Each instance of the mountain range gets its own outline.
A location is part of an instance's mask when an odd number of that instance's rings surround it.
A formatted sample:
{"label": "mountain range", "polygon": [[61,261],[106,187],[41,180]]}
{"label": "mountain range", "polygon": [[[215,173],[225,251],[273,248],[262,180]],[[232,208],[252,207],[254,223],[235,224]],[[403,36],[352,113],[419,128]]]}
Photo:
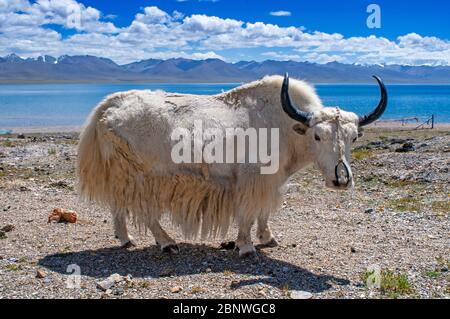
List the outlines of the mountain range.
{"label": "mountain range", "polygon": [[81,82],[140,82],[189,83],[210,83],[243,82],[254,80],[270,74],[283,74],[288,71],[292,77],[303,79],[313,83],[372,83],[371,75],[375,74],[381,76],[386,83],[450,83],[450,66],[415,66],[393,65],[366,65],[344,64],[336,62],[321,64],[306,62],[266,60],[261,62],[251,61],[242,61],[235,63],[230,63],[217,59],[194,60],[181,58],[174,58],[165,60],[151,59],[120,65],[109,59],[95,56],[69,56],[65,55],[58,58],[46,55],[35,58],[22,58],[15,54],[11,54],[0,58],[0,83]]}

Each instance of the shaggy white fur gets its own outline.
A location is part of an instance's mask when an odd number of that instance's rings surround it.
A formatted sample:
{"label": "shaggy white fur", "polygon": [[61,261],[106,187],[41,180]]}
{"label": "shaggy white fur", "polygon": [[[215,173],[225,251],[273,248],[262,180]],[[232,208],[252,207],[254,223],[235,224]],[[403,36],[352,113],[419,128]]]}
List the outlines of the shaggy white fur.
{"label": "shaggy white fur", "polygon": [[[305,134],[299,136],[298,124],[286,115],[281,108],[280,93],[283,78],[279,76],[270,76],[215,96],[206,96],[168,93],[160,91],[132,91],[113,94],[100,103],[92,113],[81,136],[78,152],[78,172],[80,193],[86,198],[111,207],[114,217],[123,221],[130,217],[140,229],[151,229],[161,247],[175,244],[160,227],[158,221],[162,214],[169,213],[173,223],[179,226],[187,238],[194,238],[200,233],[203,237],[225,235],[234,219],[240,228],[237,244],[246,251],[251,243],[249,232],[252,224],[258,219],[258,237],[264,242],[271,242],[273,237],[267,224],[268,216],[277,209],[280,201],[280,188],[293,173],[312,162],[318,163],[327,180],[334,178],[332,170],[336,164],[336,131],[339,127],[334,123],[337,115],[335,108],[323,108],[321,101],[311,86],[301,81],[291,79],[290,92],[292,100],[305,111],[314,111],[313,128],[300,130]],[[192,129],[194,120],[200,120],[209,128],[225,129],[231,127],[250,128],[280,128],[280,169],[275,175],[259,175],[261,163],[211,164],[175,164],[171,159],[171,150],[174,143],[170,137],[174,128],[181,127]],[[350,141],[357,132],[357,117],[354,113],[340,112],[342,142],[348,157]],[[130,236],[122,229],[117,236],[126,243]],[[324,144],[320,146],[313,140],[318,133],[323,137]]]}

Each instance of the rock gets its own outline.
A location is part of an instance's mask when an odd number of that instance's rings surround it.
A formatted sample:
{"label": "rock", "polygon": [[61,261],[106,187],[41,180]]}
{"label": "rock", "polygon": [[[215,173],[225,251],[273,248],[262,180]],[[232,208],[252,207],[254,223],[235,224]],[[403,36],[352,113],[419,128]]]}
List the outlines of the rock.
{"label": "rock", "polygon": [[353,247],[350,248],[351,253],[356,253],[356,249]]}
{"label": "rock", "polygon": [[0,230],[0,240],[3,239],[7,239],[6,233],[5,232]]}
{"label": "rock", "polygon": [[22,133],[20,134],[18,134],[17,137],[19,139],[25,139],[25,135]]}
{"label": "rock", "polygon": [[27,187],[23,186],[21,186],[20,189],[21,192],[29,191],[31,190]]}
{"label": "rock", "polygon": [[6,233],[11,231],[15,229],[15,226],[10,224],[8,225],[7,225],[1,228],[0,230]]}
{"label": "rock", "polygon": [[390,139],[389,141],[391,145],[394,144],[403,144],[407,142],[407,140],[405,139],[395,138]]}
{"label": "rock", "polygon": [[232,280],[230,284],[230,288],[232,289],[236,289],[238,287],[239,283],[239,281],[237,280]]}
{"label": "rock", "polygon": [[162,270],[159,275],[161,277],[169,277],[175,274],[175,269],[171,268],[166,268]]}
{"label": "rock", "polygon": [[374,211],[374,209],[373,208],[369,208],[365,210],[364,213],[369,214],[373,213]]}
{"label": "rock", "polygon": [[36,272],[36,278],[42,279],[46,277],[47,275],[43,270],[39,269]]}
{"label": "rock", "polygon": [[406,142],[408,143],[404,143],[401,148],[397,148],[395,151],[395,152],[399,152],[401,153],[415,151],[416,149],[412,142]]}
{"label": "rock", "polygon": [[70,187],[66,181],[61,180],[56,182],[50,183],[49,187],[50,185],[50,187],[59,188],[70,188]]}
{"label": "rock", "polygon": [[173,293],[178,293],[182,291],[183,289],[183,288],[179,286],[174,286],[176,287],[173,287],[169,290]]}
{"label": "rock", "polygon": [[290,295],[292,299],[311,299],[313,297],[312,293],[305,291],[304,291],[295,290],[290,292]]}
{"label": "rock", "polygon": [[48,219],[48,223],[51,223],[52,221],[61,222],[76,223],[78,216],[77,212],[74,211],[61,208],[56,208],[49,214]]}
{"label": "rock", "polygon": [[233,241],[228,241],[230,242],[225,242],[221,243],[221,249],[230,250],[232,250],[236,248],[235,242]]}
{"label": "rock", "polygon": [[122,288],[118,288],[114,290],[113,293],[114,295],[119,296],[124,294],[124,289]]}
{"label": "rock", "polygon": [[113,274],[106,279],[97,283],[97,287],[102,290],[105,291],[109,290],[111,288],[117,283],[121,282],[123,279],[124,278],[120,275],[116,273],[114,274]]}
{"label": "rock", "polygon": [[208,268],[205,269],[206,274],[207,273],[211,273],[212,271],[212,269],[208,267]]}

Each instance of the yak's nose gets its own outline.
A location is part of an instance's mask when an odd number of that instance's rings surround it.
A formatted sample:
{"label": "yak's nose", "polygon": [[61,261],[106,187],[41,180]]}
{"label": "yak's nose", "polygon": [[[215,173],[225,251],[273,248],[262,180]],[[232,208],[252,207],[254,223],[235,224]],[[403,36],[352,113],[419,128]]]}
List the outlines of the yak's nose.
{"label": "yak's nose", "polygon": [[336,166],[335,169],[335,178],[336,178],[333,182],[334,186],[339,187],[347,187],[351,180],[351,176],[350,169],[345,161],[341,160],[340,160]]}

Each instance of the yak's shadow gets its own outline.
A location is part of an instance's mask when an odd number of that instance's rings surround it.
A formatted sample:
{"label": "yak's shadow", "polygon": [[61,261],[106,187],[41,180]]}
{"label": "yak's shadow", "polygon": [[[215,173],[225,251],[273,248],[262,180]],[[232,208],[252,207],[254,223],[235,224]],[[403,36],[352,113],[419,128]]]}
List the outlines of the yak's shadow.
{"label": "yak's shadow", "polygon": [[176,255],[163,254],[157,246],[152,246],[142,249],[127,250],[116,248],[107,248],[49,255],[39,260],[39,265],[59,273],[69,275],[67,271],[69,265],[75,264],[80,267],[81,275],[96,278],[103,278],[115,273],[123,275],[129,274],[138,278],[155,278],[163,276],[184,276],[206,272],[221,273],[229,271],[239,274],[254,275],[260,278],[243,279],[233,283],[235,288],[261,283],[281,288],[285,285],[294,290],[303,290],[317,293],[330,289],[332,283],[340,285],[349,285],[348,280],[325,274],[316,275],[307,270],[290,263],[270,258],[262,250],[258,249],[257,256],[244,259],[240,259],[236,251],[226,251],[204,245],[179,244],[180,253]]}

